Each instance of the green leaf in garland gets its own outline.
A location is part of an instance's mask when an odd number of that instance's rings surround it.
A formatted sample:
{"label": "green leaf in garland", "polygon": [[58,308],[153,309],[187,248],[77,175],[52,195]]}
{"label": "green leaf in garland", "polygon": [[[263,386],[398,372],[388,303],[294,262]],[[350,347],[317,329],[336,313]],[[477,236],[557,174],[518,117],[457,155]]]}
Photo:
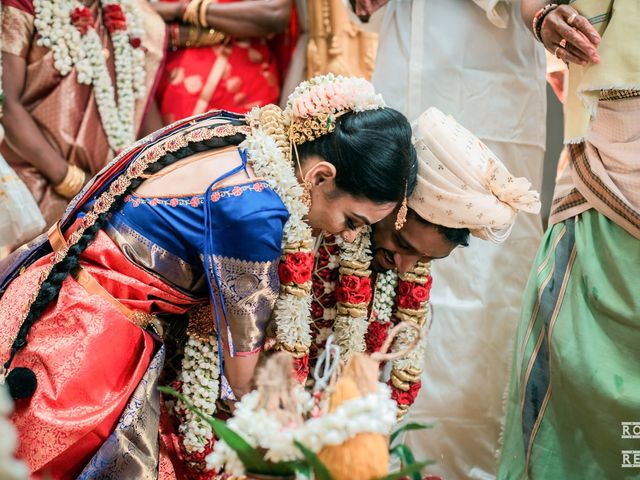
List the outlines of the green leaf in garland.
{"label": "green leaf in garland", "polygon": [[417,473],[419,479],[421,470],[425,467],[434,463],[435,462],[430,461],[421,462],[415,463],[402,469],[397,472],[392,473],[386,476],[381,478],[380,480],[399,480],[410,475],[413,479]]}
{"label": "green leaf in garland", "polygon": [[333,480],[332,477],[326,467],[314,452],[313,452],[301,443],[297,441],[294,441],[296,446],[303,454],[309,463],[312,467],[315,473],[316,480]]}
{"label": "green leaf in garland", "polygon": [[398,437],[398,435],[404,432],[409,431],[428,429],[434,426],[430,424],[414,423],[407,423],[396,430],[391,434],[390,439],[390,444],[393,444],[394,440]]}

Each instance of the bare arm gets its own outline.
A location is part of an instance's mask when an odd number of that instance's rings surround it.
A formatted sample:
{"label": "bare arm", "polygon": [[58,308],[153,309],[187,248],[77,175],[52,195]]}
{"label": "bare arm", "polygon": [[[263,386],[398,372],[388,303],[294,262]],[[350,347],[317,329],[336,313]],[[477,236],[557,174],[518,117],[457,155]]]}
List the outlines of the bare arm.
{"label": "bare arm", "polygon": [[224,353],[224,361],[225,375],[233,391],[235,396],[239,399],[246,394],[250,392],[253,386],[253,380],[260,357],[260,353],[256,353],[249,355],[237,356],[231,357],[225,344]]}
{"label": "bare arm", "polygon": [[32,165],[40,172],[54,185],[59,184],[65,177],[68,167],[66,160],[50,145],[29,113],[21,103],[20,96],[24,87],[26,72],[26,61],[22,57],[3,52],[3,73],[2,78],[5,96],[3,124],[6,132],[6,140],[21,157]]}
{"label": "bare arm", "polygon": [[[281,32],[287,27],[291,12],[291,0],[253,0],[229,3],[211,3],[207,6],[206,17],[208,26],[215,29],[239,38],[259,37]],[[160,2],[152,5],[166,22],[179,21],[182,10],[179,3],[164,4]]]}

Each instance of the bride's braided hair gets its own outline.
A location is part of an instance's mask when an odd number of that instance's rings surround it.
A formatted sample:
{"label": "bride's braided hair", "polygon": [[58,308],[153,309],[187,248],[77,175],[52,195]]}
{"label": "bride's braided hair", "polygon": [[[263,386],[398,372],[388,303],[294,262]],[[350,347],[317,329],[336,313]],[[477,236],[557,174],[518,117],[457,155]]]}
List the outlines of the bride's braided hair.
{"label": "bride's braided hair", "polygon": [[[228,136],[216,136],[204,140],[188,142],[185,146],[172,153],[165,153],[134,177],[123,191],[113,196],[113,200],[106,211],[98,214],[94,223],[87,228],[77,240],[71,244],[66,252],[53,266],[41,283],[35,296],[12,344],[9,357],[3,366],[5,372],[9,369],[16,354],[27,345],[27,337],[32,326],[44,312],[49,305],[58,297],[64,280],[76,271],[79,266],[79,258],[82,253],[92,242],[110,215],[123,205],[125,197],[137,189],[144,180],[144,176],[156,173],[175,162],[200,152],[228,146],[241,144],[246,135],[237,131]],[[12,398],[24,398],[29,397],[34,393],[36,386],[35,374],[29,368],[17,367],[10,371],[6,378]],[[224,125],[237,126],[245,125],[242,116],[225,113],[229,122]]]}

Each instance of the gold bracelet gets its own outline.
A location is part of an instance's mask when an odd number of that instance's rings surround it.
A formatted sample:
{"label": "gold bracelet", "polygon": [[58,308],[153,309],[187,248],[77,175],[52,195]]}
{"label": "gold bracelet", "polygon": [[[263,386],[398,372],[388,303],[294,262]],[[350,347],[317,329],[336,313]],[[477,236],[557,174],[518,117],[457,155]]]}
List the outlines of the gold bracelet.
{"label": "gold bracelet", "polygon": [[86,173],[80,168],[74,165],[69,165],[67,172],[63,181],[54,187],[54,191],[59,195],[67,199],[71,199],[80,192],[86,182]]}
{"label": "gold bracelet", "polygon": [[187,35],[186,44],[185,44],[187,48],[196,47],[200,47],[199,34],[199,27],[190,24],[187,28]]}
{"label": "gold bracelet", "polygon": [[187,6],[184,13],[183,18],[183,22],[195,25],[199,24],[198,23],[198,19],[199,7],[203,0],[191,0]]}
{"label": "gold bracelet", "polygon": [[208,28],[209,26],[206,17],[206,12],[209,4],[213,2],[213,0],[202,0],[200,5],[199,8],[199,22],[200,26],[204,28]]}
{"label": "gold bracelet", "polygon": [[228,38],[226,33],[210,28],[204,36],[202,43],[205,45],[210,46],[217,45],[224,42]]}

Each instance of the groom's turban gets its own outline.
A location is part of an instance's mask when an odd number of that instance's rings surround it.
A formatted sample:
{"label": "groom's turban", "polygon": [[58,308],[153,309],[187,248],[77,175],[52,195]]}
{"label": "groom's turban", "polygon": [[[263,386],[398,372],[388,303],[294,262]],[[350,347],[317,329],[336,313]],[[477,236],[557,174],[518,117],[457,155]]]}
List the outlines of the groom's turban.
{"label": "groom's turban", "polygon": [[422,114],[413,125],[414,141],[418,156],[418,180],[416,188],[408,201],[408,206],[427,222],[453,228],[468,228],[473,236],[498,242],[507,238],[513,225],[517,213],[521,210],[536,214],[540,209],[539,194],[529,189],[531,185],[527,179],[513,177],[497,157],[479,139],[449,116],[432,107]]}

